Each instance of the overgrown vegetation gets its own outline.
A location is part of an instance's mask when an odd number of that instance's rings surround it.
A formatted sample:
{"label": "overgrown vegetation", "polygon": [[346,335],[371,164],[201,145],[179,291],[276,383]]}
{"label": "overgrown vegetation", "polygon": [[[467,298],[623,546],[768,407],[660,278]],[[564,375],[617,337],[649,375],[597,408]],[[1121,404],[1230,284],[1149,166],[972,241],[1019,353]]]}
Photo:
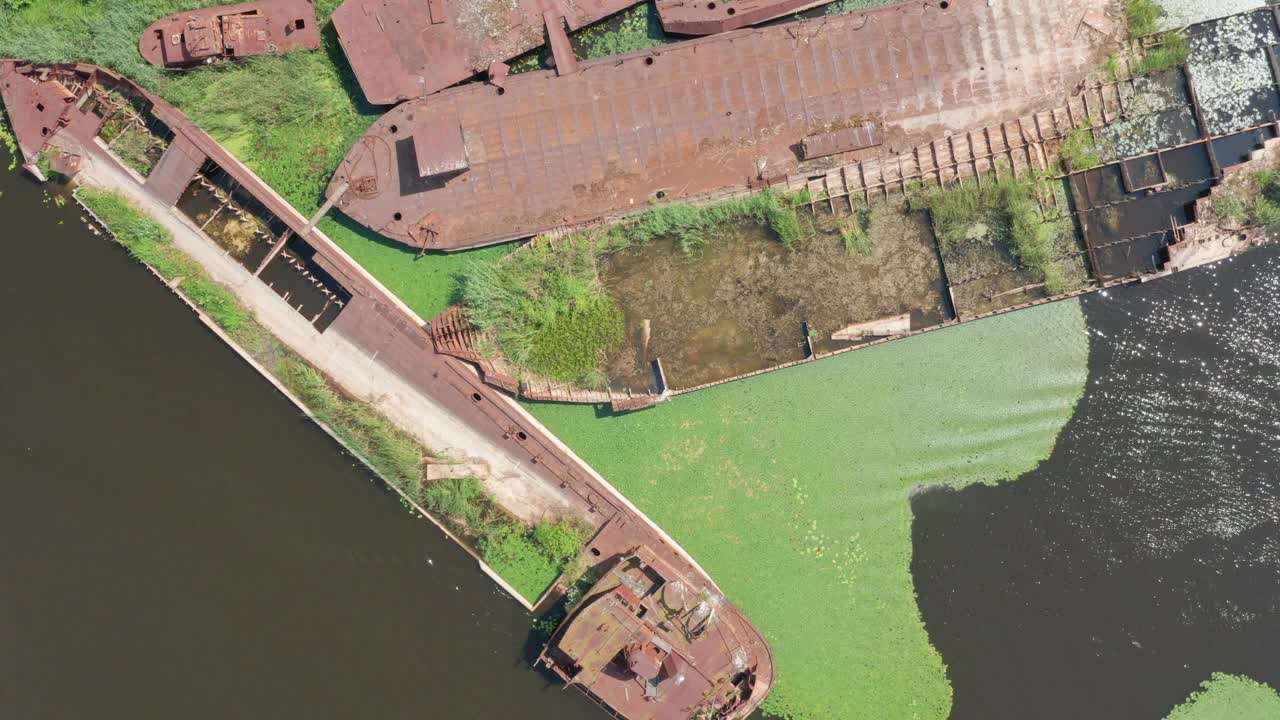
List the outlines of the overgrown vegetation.
{"label": "overgrown vegetation", "polygon": [[1166,14],[1162,7],[1154,0],[1127,0],[1125,5],[1127,26],[1131,36],[1143,36],[1153,34],[1159,30],[1158,20]]}
{"label": "overgrown vegetation", "polygon": [[617,230],[628,244],[637,245],[659,238],[672,237],[686,255],[696,256],[708,242],[716,238],[718,234],[732,228],[733,223],[751,221],[766,227],[789,249],[813,233],[811,228],[806,229],[796,208],[808,202],[807,194],[785,195],[766,190],[748,196],[714,204],[696,206],[685,203],[665,203],[654,206]]}
{"label": "overgrown vegetation", "polygon": [[1176,30],[1160,33],[1161,19],[1166,17],[1166,10],[1155,0],[1125,0],[1125,18],[1128,35],[1131,40],[1154,37],[1154,45],[1150,39],[1143,41],[1148,47],[1139,48],[1133,47],[1120,53],[1112,54],[1104,67],[1108,77],[1113,81],[1119,78],[1122,56],[1129,59],[1132,73],[1136,75],[1143,75],[1186,63],[1189,53],[1189,43],[1184,33]]}
{"label": "overgrown vegetation", "polygon": [[276,370],[280,379],[323,422],[370,463],[388,482],[416,500],[420,498],[420,484],[424,466],[425,451],[411,436],[395,427],[371,404],[349,399],[337,393],[319,371],[297,358],[287,358]]}
{"label": "overgrown vegetation", "polygon": [[515,251],[498,262],[474,262],[466,269],[459,298],[471,323],[496,337],[498,348],[519,373],[596,388],[607,386],[608,380],[603,369],[608,354],[618,349],[624,341],[623,311],[600,281],[598,261],[604,254],[670,237],[684,254],[695,258],[711,240],[732,230],[737,222],[754,222],[766,227],[789,249],[812,234],[796,209],[804,200],[767,191],[713,205],[697,206],[684,203],[664,203],[604,232],[585,232]]}
{"label": "overgrown vegetation", "polygon": [[1134,70],[1134,74],[1141,75],[1176,66],[1186,63],[1190,50],[1188,41],[1185,35],[1180,32],[1173,31],[1164,33],[1160,37],[1159,44],[1146,50]]}
{"label": "overgrown vegetation", "polygon": [[20,154],[17,144],[10,125],[8,117],[2,102],[0,102],[0,141],[5,147],[11,158],[8,170],[12,170],[16,168],[19,160]]}
{"label": "overgrown vegetation", "polygon": [[634,6],[614,16],[574,33],[571,39],[578,59],[583,60],[621,54],[660,46],[677,40],[664,32],[654,4],[645,2]]}
{"label": "overgrown vegetation", "polygon": [[1248,174],[1234,174],[1214,189],[1209,202],[1210,211],[1219,226],[1228,228],[1243,226],[1270,226],[1280,224],[1280,170],[1269,168]]}
{"label": "overgrown vegetation", "polygon": [[519,522],[495,504],[478,481],[472,478],[440,480],[427,484],[421,493],[421,503],[428,509],[443,517],[454,531],[470,538],[489,566],[530,602],[535,602],[563,572],[571,584],[582,571],[566,569],[577,560],[587,536],[587,530],[573,520],[543,521],[530,528]]}
{"label": "overgrown vegetation", "polygon": [[835,15],[844,14],[885,4],[893,0],[836,0],[828,5],[823,9],[825,15]]}
{"label": "overgrown vegetation", "polygon": [[542,244],[511,254],[498,263],[472,263],[462,287],[462,300],[468,319],[480,329],[494,333],[503,352],[519,370],[560,380],[596,387],[606,384],[602,369],[604,355],[618,348],[623,340],[622,310],[599,282],[596,262],[599,252],[599,239],[593,234],[577,234],[551,244]]}
{"label": "overgrown vegetation", "polygon": [[1067,219],[1047,220],[1042,213],[1040,202],[1050,191],[1048,178],[989,179],[980,185],[976,182],[965,182],[951,188],[931,190],[911,196],[913,208],[929,210],[944,253],[963,250],[966,245],[994,242],[1005,247],[1022,267],[1039,275],[1049,284],[1061,285],[1065,281],[1060,271],[1055,271],[1052,264],[1058,259],[1056,247],[1060,239],[1072,230]]}
{"label": "overgrown vegetation", "polygon": [[1095,139],[1091,128],[1093,124],[1090,119],[1085,125],[1072,130],[1063,141],[1059,148],[1059,156],[1064,166],[1064,171],[1070,172],[1088,169],[1096,166],[1102,163],[1101,149]]}

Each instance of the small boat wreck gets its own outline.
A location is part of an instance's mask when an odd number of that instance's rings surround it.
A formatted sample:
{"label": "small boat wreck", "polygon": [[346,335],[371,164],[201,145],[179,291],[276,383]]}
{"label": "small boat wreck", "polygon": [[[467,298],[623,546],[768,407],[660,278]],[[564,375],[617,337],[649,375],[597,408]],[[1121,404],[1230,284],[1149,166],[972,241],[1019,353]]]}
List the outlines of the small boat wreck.
{"label": "small boat wreck", "polygon": [[557,675],[626,720],[683,720],[708,718],[743,719],[758,707],[773,682],[773,660],[767,646],[751,625],[712,586],[702,587],[684,578],[648,547],[641,545],[619,555],[617,560],[562,623],[538,659]]}
{"label": "small boat wreck", "polygon": [[146,28],[139,42],[139,52],[149,63],[164,68],[181,69],[259,55],[280,54],[296,49],[318,50],[321,41],[313,0],[263,0],[259,2],[222,6],[176,13],[158,20]]}

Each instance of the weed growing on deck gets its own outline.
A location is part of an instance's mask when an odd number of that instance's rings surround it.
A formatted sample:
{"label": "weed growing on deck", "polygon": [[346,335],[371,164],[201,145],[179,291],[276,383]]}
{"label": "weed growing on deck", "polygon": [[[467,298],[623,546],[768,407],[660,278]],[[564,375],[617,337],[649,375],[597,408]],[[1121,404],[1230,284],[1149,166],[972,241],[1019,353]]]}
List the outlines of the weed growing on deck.
{"label": "weed growing on deck", "polygon": [[458,523],[463,529],[474,531],[480,528],[484,508],[482,502],[486,496],[480,482],[474,478],[461,478],[459,479],[447,479],[429,483],[422,492],[422,502],[425,507]]}
{"label": "weed growing on deck", "polygon": [[304,402],[318,418],[329,426],[346,442],[370,462],[379,473],[391,484],[416,500],[419,496],[419,483],[422,476],[425,451],[407,434],[394,427],[371,405],[344,397],[337,393],[320,372],[299,359],[291,357],[280,363],[276,371],[282,382]]}
{"label": "weed growing on deck", "polygon": [[684,203],[668,203],[657,205],[635,217],[633,222],[620,227],[619,231],[629,244],[642,244],[658,238],[673,237],[684,253],[693,257],[722,230],[738,222],[749,220],[766,227],[789,249],[812,233],[811,227],[807,234],[796,208],[808,202],[807,196],[786,196],[767,190],[744,197],[710,205],[692,205]]}
{"label": "weed growing on deck", "polygon": [[182,280],[181,289],[193,302],[204,310],[222,327],[230,332],[237,332],[252,320],[252,314],[242,306],[230,291],[202,274]]}
{"label": "weed growing on deck", "polygon": [[959,251],[967,244],[993,241],[1004,245],[1020,265],[1056,283],[1061,281],[1061,273],[1055,274],[1052,265],[1057,258],[1056,246],[1060,238],[1071,230],[1067,220],[1046,220],[1041,212],[1039,198],[1050,190],[1043,185],[1049,181],[1044,178],[1035,179],[1023,177],[1019,179],[991,180],[979,186],[976,182],[963,183],[951,188],[931,190],[911,197],[913,208],[929,210],[944,252]]}
{"label": "weed growing on deck", "polygon": [[1070,172],[1084,170],[1102,164],[1101,150],[1093,135],[1091,127],[1094,123],[1090,119],[1085,126],[1077,128],[1070,132],[1059,147],[1059,155],[1064,167],[1064,171]]}
{"label": "weed growing on deck", "polygon": [[1280,716],[1280,695],[1274,688],[1246,677],[1215,672],[1209,680],[1202,683],[1200,688],[1168,715],[1167,720],[1269,720]]}
{"label": "weed growing on deck", "polygon": [[1018,476],[1046,457],[1084,388],[1088,338],[1078,303],[1067,301],[1029,309],[690,394],[645,412],[601,416],[596,408],[545,403],[527,404],[536,416],[694,555],[770,640],[778,665],[778,684],[765,705],[769,714],[796,719],[944,720],[951,696],[942,659],[931,646],[918,614],[910,575],[912,518],[908,497],[919,485],[989,483]]}
{"label": "weed growing on deck", "polygon": [[1159,44],[1147,50],[1133,71],[1137,75],[1141,75],[1154,72],[1186,63],[1190,51],[1188,41],[1185,34],[1174,31],[1161,34]]}
{"label": "weed growing on deck", "polygon": [[845,252],[850,255],[870,256],[873,250],[870,234],[871,212],[869,207],[864,206],[859,208],[854,214],[837,220],[837,227]]}
{"label": "weed growing on deck", "polygon": [[1132,36],[1141,36],[1153,34],[1159,30],[1158,20],[1166,13],[1155,0],[1127,0],[1125,7],[1127,24],[1129,32]]}
{"label": "weed growing on deck", "polygon": [[835,15],[844,14],[885,4],[894,0],[837,0],[829,4],[824,9],[824,14],[829,15]]}
{"label": "weed growing on deck", "polygon": [[162,276],[171,281],[179,277],[196,277],[202,273],[201,267],[173,245],[169,231],[162,224],[144,215],[123,197],[111,192],[81,187],[76,196],[111,230],[117,241],[124,245],[136,259],[156,269]]}
{"label": "weed growing on deck", "polygon": [[578,59],[583,60],[622,54],[664,45],[674,40],[663,31],[654,3],[642,3],[573,34],[572,39]]}

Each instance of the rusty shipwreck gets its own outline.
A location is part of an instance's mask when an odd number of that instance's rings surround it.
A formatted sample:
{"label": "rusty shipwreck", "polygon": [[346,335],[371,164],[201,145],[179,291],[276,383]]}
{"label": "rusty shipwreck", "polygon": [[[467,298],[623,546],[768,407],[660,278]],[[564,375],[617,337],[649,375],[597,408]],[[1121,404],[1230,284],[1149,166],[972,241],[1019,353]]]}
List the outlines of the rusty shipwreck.
{"label": "rusty shipwreck", "polygon": [[207,8],[176,13],[156,21],[146,28],[139,41],[139,52],[150,64],[171,69],[181,69],[259,55],[284,53],[296,49],[314,50],[320,48],[320,34],[313,0],[262,0],[257,2]]}

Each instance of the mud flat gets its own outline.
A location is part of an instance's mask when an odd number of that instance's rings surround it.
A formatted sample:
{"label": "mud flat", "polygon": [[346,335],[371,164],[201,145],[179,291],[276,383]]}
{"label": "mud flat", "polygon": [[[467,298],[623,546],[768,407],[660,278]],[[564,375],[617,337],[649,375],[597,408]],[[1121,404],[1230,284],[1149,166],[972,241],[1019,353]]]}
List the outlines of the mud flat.
{"label": "mud flat", "polygon": [[[900,314],[910,314],[912,329],[935,325],[947,320],[940,270],[930,229],[923,213],[910,213],[901,205],[879,204],[869,211],[869,246],[865,252],[845,249],[834,216],[820,210],[813,234],[790,251],[762,226],[746,223],[727,228],[696,257],[685,256],[669,238],[603,258],[601,276],[605,289],[619,301],[626,318],[626,344],[608,361],[609,380],[626,387],[650,387],[652,376],[649,363],[661,357],[670,389],[677,391],[804,359],[812,352],[823,352],[851,345],[830,337],[844,327]],[[649,329],[649,343],[644,342],[646,322]]]}

